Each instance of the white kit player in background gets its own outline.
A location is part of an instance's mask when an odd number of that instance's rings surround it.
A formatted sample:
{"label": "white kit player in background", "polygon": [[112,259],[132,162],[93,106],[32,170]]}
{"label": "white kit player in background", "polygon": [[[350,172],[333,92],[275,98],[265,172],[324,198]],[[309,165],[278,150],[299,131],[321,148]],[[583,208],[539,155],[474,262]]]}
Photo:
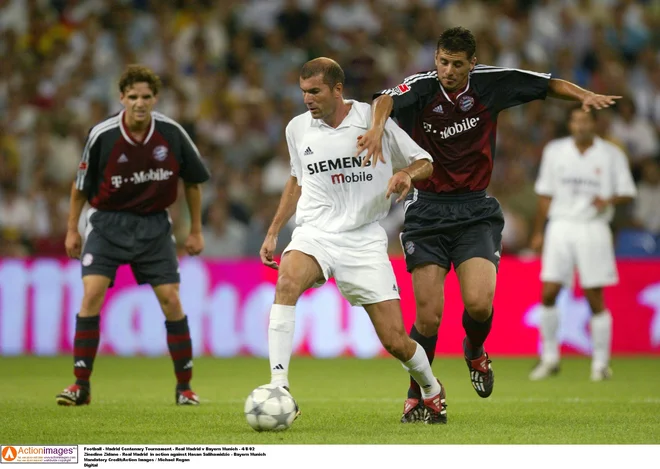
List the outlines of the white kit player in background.
{"label": "white kit player in background", "polygon": [[[609,224],[614,216],[614,205],[630,203],[637,193],[625,154],[616,146],[596,136],[593,113],[587,113],[578,108],[571,111],[569,118],[570,136],[549,142],[543,152],[540,170],[535,189],[540,199],[532,245],[535,250],[542,248],[542,304],[540,326],[542,349],[541,359],[530,375],[531,380],[543,379],[558,372],[560,356],[558,339],[559,317],[555,302],[562,287],[571,285],[577,267],[580,283],[592,312],[591,322],[592,354],[591,379],[598,382],[611,376],[609,364],[612,332],[612,318],[604,302],[603,288],[618,283],[612,234]],[[543,236],[543,229],[546,219],[549,219]]]}
{"label": "white kit player in background", "polygon": [[[431,156],[414,142],[407,134],[390,120],[387,124],[382,143],[387,162],[371,167],[361,167],[362,157],[354,153],[357,140],[370,126],[371,109],[369,104],[343,99],[344,72],[334,60],[319,58],[306,63],[301,70],[300,85],[305,103],[309,111],[292,119],[286,127],[286,138],[291,160],[291,176],[284,189],[279,206],[260,252],[263,264],[279,270],[274,303],[270,312],[269,333],[269,353],[272,384],[289,388],[288,372],[292,353],[295,319],[295,305],[303,292],[334,277],[341,293],[351,304],[363,306],[370,317],[381,342],[388,352],[401,361],[404,367],[420,385],[428,411],[425,416],[426,423],[446,423],[445,398],[444,388],[434,376],[424,349],[406,335],[400,308],[397,282],[387,254],[387,236],[378,221],[387,215],[391,204],[389,198],[392,193],[400,194],[396,202],[403,199],[415,181],[428,178],[432,172]],[[273,260],[278,232],[295,212],[297,226],[278,266]],[[403,168],[393,174],[393,168]]]}

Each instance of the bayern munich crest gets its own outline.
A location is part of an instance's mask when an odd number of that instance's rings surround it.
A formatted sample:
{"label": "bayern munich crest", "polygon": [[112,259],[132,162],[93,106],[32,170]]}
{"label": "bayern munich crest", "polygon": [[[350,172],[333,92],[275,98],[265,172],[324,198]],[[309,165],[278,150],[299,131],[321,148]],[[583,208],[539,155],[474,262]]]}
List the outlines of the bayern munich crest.
{"label": "bayern munich crest", "polygon": [[458,104],[460,109],[465,112],[472,108],[474,104],[474,98],[470,96],[462,96],[459,100]]}
{"label": "bayern munich crest", "polygon": [[409,256],[413,254],[415,250],[415,246],[413,242],[411,241],[407,241],[405,244],[405,250]]}
{"label": "bayern munich crest", "polygon": [[164,161],[167,157],[168,153],[168,149],[166,146],[160,145],[156,147],[155,147],[153,151],[153,157],[158,161]]}

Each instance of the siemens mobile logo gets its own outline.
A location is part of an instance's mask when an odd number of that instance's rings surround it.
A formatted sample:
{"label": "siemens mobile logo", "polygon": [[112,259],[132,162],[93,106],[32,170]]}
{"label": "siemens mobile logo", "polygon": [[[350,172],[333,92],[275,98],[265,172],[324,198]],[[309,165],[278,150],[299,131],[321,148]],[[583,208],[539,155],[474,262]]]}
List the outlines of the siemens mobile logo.
{"label": "siemens mobile logo", "polygon": [[[467,131],[473,128],[476,128],[480,118],[466,118],[459,122],[455,122],[453,125],[445,127],[443,130],[439,131],[440,136],[442,139],[446,139],[462,133]],[[439,132],[433,129],[431,124],[423,122],[423,126],[426,133],[431,133],[436,134]]]}
{"label": "siemens mobile logo", "polygon": [[[348,157],[338,158],[311,163],[307,165],[307,169],[310,175],[331,171],[357,167],[358,168],[362,166],[363,157],[360,156],[356,157]],[[372,172],[363,171],[350,174],[338,173],[330,175],[332,184],[338,184],[358,182],[369,182],[373,180],[373,176]],[[368,162],[366,166],[370,166],[372,162]]]}

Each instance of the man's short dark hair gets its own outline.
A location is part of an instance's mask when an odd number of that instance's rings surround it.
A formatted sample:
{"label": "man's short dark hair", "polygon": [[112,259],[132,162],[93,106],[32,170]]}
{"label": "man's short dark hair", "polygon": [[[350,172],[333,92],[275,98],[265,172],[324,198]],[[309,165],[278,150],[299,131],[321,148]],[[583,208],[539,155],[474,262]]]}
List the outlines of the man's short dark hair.
{"label": "man's short dark hair", "polygon": [[336,61],[325,57],[321,57],[309,61],[303,65],[299,76],[303,79],[307,79],[318,75],[322,75],[323,82],[329,86],[331,90],[339,83],[344,84],[345,82],[345,75],[343,70]]}
{"label": "man's short dark hair", "polygon": [[147,83],[155,96],[158,95],[160,88],[162,85],[160,78],[150,69],[141,65],[133,64],[128,66],[120,78],[119,83],[119,89],[121,93],[125,92],[136,83]]}
{"label": "man's short dark hair", "polygon": [[439,37],[437,44],[437,50],[445,50],[452,53],[465,52],[469,60],[476,54],[476,40],[471,31],[462,27],[455,27],[445,30]]}

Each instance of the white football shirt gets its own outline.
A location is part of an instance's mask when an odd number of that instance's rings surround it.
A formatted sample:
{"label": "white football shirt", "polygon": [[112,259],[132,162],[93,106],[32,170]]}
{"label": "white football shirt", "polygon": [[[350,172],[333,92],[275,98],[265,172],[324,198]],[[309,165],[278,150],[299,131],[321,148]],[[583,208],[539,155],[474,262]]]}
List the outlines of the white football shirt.
{"label": "white football shirt", "polygon": [[615,145],[596,136],[592,146],[588,148],[584,154],[580,153],[572,137],[567,137],[550,141],[544,149],[539,175],[535,185],[536,194],[552,197],[548,219],[563,219],[584,221],[595,220],[611,221],[615,209],[611,206],[599,213],[592,202],[597,196],[605,200],[617,196],[636,197],[636,189],[625,154]]}
{"label": "white football shirt", "polygon": [[387,215],[391,202],[385,198],[387,184],[395,169],[401,169],[420,159],[432,160],[431,156],[414,142],[403,130],[389,118],[386,124],[382,144],[385,163],[380,162],[375,166],[361,167],[363,156],[356,156],[357,137],[365,133],[371,123],[371,108],[369,104],[351,100],[345,100],[352,105],[347,116],[337,128],[333,128],[319,119],[314,119],[309,111],[290,120],[285,131],[291,160],[291,173],[303,189],[297,206],[296,225],[310,225],[326,232],[334,233],[352,230],[379,220]]}

